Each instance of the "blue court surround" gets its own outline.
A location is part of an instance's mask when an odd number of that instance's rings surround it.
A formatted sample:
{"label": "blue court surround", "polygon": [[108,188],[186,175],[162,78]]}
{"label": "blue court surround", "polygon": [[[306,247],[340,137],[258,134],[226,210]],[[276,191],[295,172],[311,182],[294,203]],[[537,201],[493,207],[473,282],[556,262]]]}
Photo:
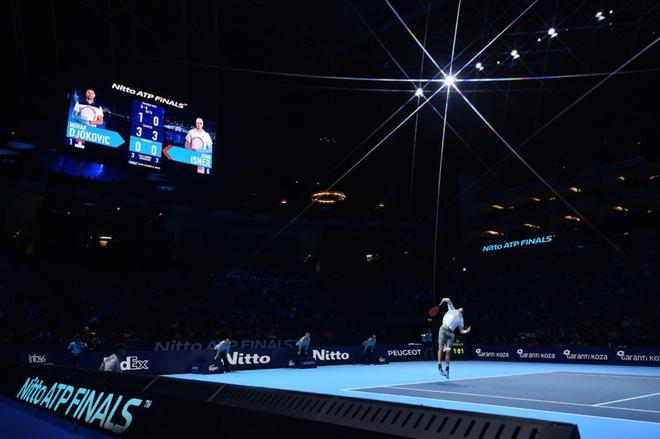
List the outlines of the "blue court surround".
{"label": "blue court surround", "polygon": [[40,411],[34,407],[26,405],[0,395],[0,439],[46,438],[53,439],[103,439],[111,437],[63,418]]}
{"label": "blue court surround", "polygon": [[234,372],[229,374],[213,375],[180,374],[168,376],[179,378],[363,398],[442,408],[543,419],[578,424],[582,439],[619,438],[660,439],[660,368],[652,367],[465,361],[452,363],[450,381],[440,375],[435,362],[410,362],[368,366],[360,365],[326,366],[313,369],[270,369]]}

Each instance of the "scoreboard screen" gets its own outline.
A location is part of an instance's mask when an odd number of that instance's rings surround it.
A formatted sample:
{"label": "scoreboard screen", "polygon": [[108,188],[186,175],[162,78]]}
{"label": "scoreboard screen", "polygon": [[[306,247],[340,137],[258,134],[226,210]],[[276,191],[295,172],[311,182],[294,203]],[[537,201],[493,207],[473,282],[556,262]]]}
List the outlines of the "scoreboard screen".
{"label": "scoreboard screen", "polygon": [[114,83],[109,88],[78,88],[71,91],[67,123],[65,144],[70,147],[106,154],[126,161],[131,165],[159,170],[188,169],[199,174],[210,175],[213,167],[213,157],[216,146],[216,133],[214,124],[188,109],[186,103],[144,91]]}

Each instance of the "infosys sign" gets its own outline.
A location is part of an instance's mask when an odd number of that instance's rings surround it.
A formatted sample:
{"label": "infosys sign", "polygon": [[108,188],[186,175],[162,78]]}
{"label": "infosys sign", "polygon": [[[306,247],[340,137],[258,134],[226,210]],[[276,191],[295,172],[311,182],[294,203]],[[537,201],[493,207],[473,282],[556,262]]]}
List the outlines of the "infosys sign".
{"label": "infosys sign", "polygon": [[472,359],[477,360],[533,361],[538,362],[607,364],[631,365],[660,366],[660,348],[625,348],[553,347],[514,347],[492,346],[481,346],[472,349]]}
{"label": "infosys sign", "polygon": [[123,433],[131,426],[136,411],[140,409],[150,409],[153,401],[122,395],[117,393],[97,391],[90,388],[55,382],[49,384],[37,376],[33,377],[28,377],[16,395],[17,400],[88,425],[93,427],[97,427],[115,433]]}

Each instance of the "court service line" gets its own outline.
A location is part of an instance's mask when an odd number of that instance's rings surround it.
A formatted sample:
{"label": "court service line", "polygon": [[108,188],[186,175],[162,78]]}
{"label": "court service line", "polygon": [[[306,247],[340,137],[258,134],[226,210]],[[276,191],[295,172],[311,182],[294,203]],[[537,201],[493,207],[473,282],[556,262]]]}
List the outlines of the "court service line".
{"label": "court service line", "polygon": [[593,405],[596,406],[602,406],[615,403],[627,401],[644,398],[654,396],[660,395],[660,391],[656,393],[648,394],[639,396],[622,399],[611,401],[595,404]]}
{"label": "court service line", "polygon": [[[514,406],[505,406],[494,404],[461,401],[449,400],[442,400],[434,398],[420,396],[402,395],[375,392],[361,391],[359,392],[379,396],[384,399],[388,396],[392,397],[421,399],[438,402],[442,402],[463,405],[472,405],[497,408],[511,410],[518,410],[542,413],[547,414],[545,415],[556,413],[565,415],[601,419],[605,419],[610,421],[631,422],[655,425],[660,424],[660,422],[638,420],[626,418],[620,418],[594,415],[590,415],[572,412],[567,412],[552,410],[533,409],[524,407]],[[438,407],[431,405],[432,408],[448,408],[440,406]],[[481,412],[485,414],[489,412]],[[378,400],[380,399],[372,398]]]}
{"label": "court service line", "polygon": [[569,405],[588,407],[592,407],[627,410],[634,411],[654,413],[660,414],[660,411],[640,409],[617,407],[597,406],[589,404],[557,401],[526,398],[501,396],[495,395],[481,394],[461,392],[447,391],[424,389],[414,389],[402,387],[396,387],[392,386],[387,388],[399,389],[401,390],[416,391],[438,393],[453,394],[469,396],[474,396],[488,398],[493,398],[515,400],[535,402]]}
{"label": "court service line", "polygon": [[558,371],[553,373],[565,375],[582,376],[595,376],[612,378],[616,378],[641,379],[648,379],[658,381],[660,381],[660,376],[644,375],[637,375],[615,374],[602,373],[600,374],[595,373],[579,372],[570,372]]}
{"label": "court service line", "polygon": [[[456,379],[452,379],[451,382],[471,380],[487,379],[492,378],[498,378],[518,376],[524,376],[555,373],[553,371],[544,371],[542,372],[524,373],[507,374],[484,376],[463,378]],[[421,382],[413,382],[394,384],[388,384],[364,387],[350,388],[340,389],[343,391],[357,391],[363,389],[367,389],[388,388],[398,386],[440,383],[445,381],[423,381]]]}

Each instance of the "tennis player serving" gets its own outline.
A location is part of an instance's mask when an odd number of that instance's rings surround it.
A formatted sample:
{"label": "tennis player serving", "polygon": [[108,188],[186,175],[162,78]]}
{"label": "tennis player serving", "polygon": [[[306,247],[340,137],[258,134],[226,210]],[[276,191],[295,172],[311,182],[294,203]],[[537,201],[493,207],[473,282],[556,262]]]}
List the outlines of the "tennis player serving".
{"label": "tennis player serving", "polygon": [[[466,334],[470,332],[471,326],[464,328],[463,315],[463,308],[455,309],[452,302],[449,298],[443,298],[438,308],[447,302],[448,309],[443,318],[442,325],[439,330],[438,341],[439,346],[438,353],[438,368],[441,374],[449,379],[449,368],[451,353],[451,347],[455,337],[454,331],[458,327],[461,334]],[[444,372],[442,368],[442,353],[445,349],[445,358],[446,366]]]}

